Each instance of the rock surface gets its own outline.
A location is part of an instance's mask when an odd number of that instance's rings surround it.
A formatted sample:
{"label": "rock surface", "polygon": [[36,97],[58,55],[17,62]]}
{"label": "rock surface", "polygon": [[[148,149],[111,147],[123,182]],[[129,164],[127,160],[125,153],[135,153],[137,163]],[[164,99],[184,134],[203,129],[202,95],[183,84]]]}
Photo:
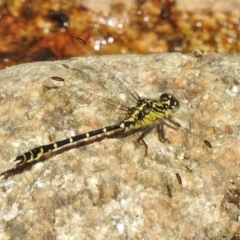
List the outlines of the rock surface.
{"label": "rock surface", "polygon": [[[239,236],[240,160],[239,87],[240,77],[240,55],[228,55],[208,54],[197,58],[191,55],[165,53],[158,55],[138,55],[101,57],[108,66],[103,66],[96,57],[75,58],[64,61],[24,64],[8,68],[0,72],[0,105],[0,173],[14,166],[8,160],[34,147],[113,124],[124,119],[125,114],[113,108],[119,101],[130,106],[134,103],[132,98],[120,83],[123,78],[141,97],[156,98],[163,92],[171,93],[180,101],[181,107],[174,119],[188,130],[184,132],[165,127],[170,144],[158,142],[157,133],[153,132],[147,136],[148,152],[146,156],[144,147],[136,142],[137,134],[122,139],[110,138],[92,143],[88,142],[68,147],[46,155],[43,160],[0,182],[1,195],[0,200],[0,239],[220,239],[224,238],[229,239]],[[207,148],[203,142],[204,138],[211,142],[212,149]],[[52,80],[53,75],[63,78],[65,82]],[[104,99],[111,98],[111,102]]]}

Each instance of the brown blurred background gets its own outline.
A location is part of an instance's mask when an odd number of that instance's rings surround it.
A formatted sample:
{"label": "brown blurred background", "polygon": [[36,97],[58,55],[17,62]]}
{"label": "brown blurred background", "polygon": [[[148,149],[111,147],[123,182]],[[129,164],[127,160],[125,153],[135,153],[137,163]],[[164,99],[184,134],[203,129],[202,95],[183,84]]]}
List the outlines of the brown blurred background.
{"label": "brown blurred background", "polygon": [[72,37],[82,37],[97,54],[155,53],[166,52],[180,52],[189,53],[196,49],[206,52],[231,53],[239,53],[240,45],[239,41],[240,25],[240,2],[236,0],[226,1],[221,0],[217,1],[207,0],[198,1],[182,0],[177,1],[171,0],[45,0],[0,0],[0,69],[23,62],[64,59],[74,56],[80,56],[82,53],[79,46],[73,41]]}

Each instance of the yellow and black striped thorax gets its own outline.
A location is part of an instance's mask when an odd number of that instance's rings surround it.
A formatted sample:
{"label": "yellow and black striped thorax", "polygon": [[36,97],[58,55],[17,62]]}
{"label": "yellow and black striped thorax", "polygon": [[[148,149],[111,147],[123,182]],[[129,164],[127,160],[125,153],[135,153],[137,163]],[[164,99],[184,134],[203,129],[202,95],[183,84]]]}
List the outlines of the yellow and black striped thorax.
{"label": "yellow and black striped thorax", "polygon": [[155,124],[162,120],[172,117],[175,112],[180,108],[180,104],[178,100],[170,94],[165,93],[160,96],[160,101],[145,99],[139,99],[136,106],[130,109],[129,113],[129,117],[123,122],[121,127],[124,128],[125,133],[126,132],[132,130],[142,129]]}

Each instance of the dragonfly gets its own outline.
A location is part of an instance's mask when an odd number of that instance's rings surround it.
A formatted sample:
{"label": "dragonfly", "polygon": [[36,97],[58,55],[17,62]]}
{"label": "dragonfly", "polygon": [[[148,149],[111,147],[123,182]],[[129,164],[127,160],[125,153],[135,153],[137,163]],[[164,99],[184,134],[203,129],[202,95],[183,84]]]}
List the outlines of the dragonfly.
{"label": "dragonfly", "polygon": [[[10,169],[0,174],[0,177],[7,178],[9,174],[18,169],[38,161],[47,153],[62,148],[67,145],[82,141],[85,141],[94,137],[108,137],[109,133],[116,132],[123,136],[138,132],[141,133],[140,134],[136,141],[144,143],[147,152],[147,145],[144,140],[145,137],[155,128],[156,128],[161,140],[166,141],[167,139],[165,135],[164,126],[173,126],[173,128],[185,130],[181,125],[173,119],[174,115],[180,108],[180,103],[178,99],[171,94],[167,93],[162,93],[158,99],[154,100],[146,98],[141,98],[133,88],[123,79],[117,75],[115,71],[105,64],[100,57],[94,56],[106,70],[117,84],[121,86],[135,101],[135,105],[130,107],[120,104],[120,106],[124,106],[126,110],[126,113],[118,123],[107,126],[58,141],[36,147],[33,148],[17,156],[13,157],[10,161],[14,163],[14,166]],[[91,52],[86,43],[82,38],[74,38],[89,52]],[[208,148],[212,148],[212,147],[209,141],[204,139],[203,142]],[[57,76],[53,76],[52,79],[58,81],[66,81],[62,78]],[[176,174],[178,181],[181,182],[180,176]],[[100,100],[106,101],[106,99],[99,96]],[[114,101],[110,99],[109,101]]]}

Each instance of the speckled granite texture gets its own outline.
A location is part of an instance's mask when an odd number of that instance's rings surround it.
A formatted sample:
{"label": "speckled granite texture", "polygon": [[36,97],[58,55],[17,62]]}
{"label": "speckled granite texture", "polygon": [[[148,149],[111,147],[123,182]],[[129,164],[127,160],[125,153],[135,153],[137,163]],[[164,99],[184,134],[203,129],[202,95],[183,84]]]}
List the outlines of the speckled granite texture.
{"label": "speckled granite texture", "polygon": [[[155,132],[147,136],[148,153],[145,157],[143,145],[136,143],[137,134],[123,139],[111,138],[92,143],[88,142],[69,147],[47,155],[44,160],[7,179],[0,182],[0,239],[224,239],[230,239],[238,236],[239,230],[240,206],[239,202],[240,190],[240,136],[239,111],[240,55],[226,55],[208,54],[198,58],[191,55],[173,54],[138,55],[102,57],[103,61],[114,69],[114,73],[131,85],[141,97],[158,98],[161,93],[166,92],[173,94],[182,104],[174,119],[187,128],[187,132],[176,131],[166,127],[166,133],[171,143],[160,143]],[[93,57],[82,57],[64,61],[31,63],[8,68],[0,72],[0,173],[14,166],[8,160],[34,147],[115,123],[125,117],[113,108],[119,100],[132,107],[132,99],[124,92],[119,84],[112,81],[112,74]],[[208,149],[203,143],[203,139],[209,140],[214,148]],[[83,89],[97,95],[113,99],[110,102],[82,90]],[[64,78],[65,82],[51,80],[52,75]],[[181,177],[182,185],[177,181],[176,172]]]}

